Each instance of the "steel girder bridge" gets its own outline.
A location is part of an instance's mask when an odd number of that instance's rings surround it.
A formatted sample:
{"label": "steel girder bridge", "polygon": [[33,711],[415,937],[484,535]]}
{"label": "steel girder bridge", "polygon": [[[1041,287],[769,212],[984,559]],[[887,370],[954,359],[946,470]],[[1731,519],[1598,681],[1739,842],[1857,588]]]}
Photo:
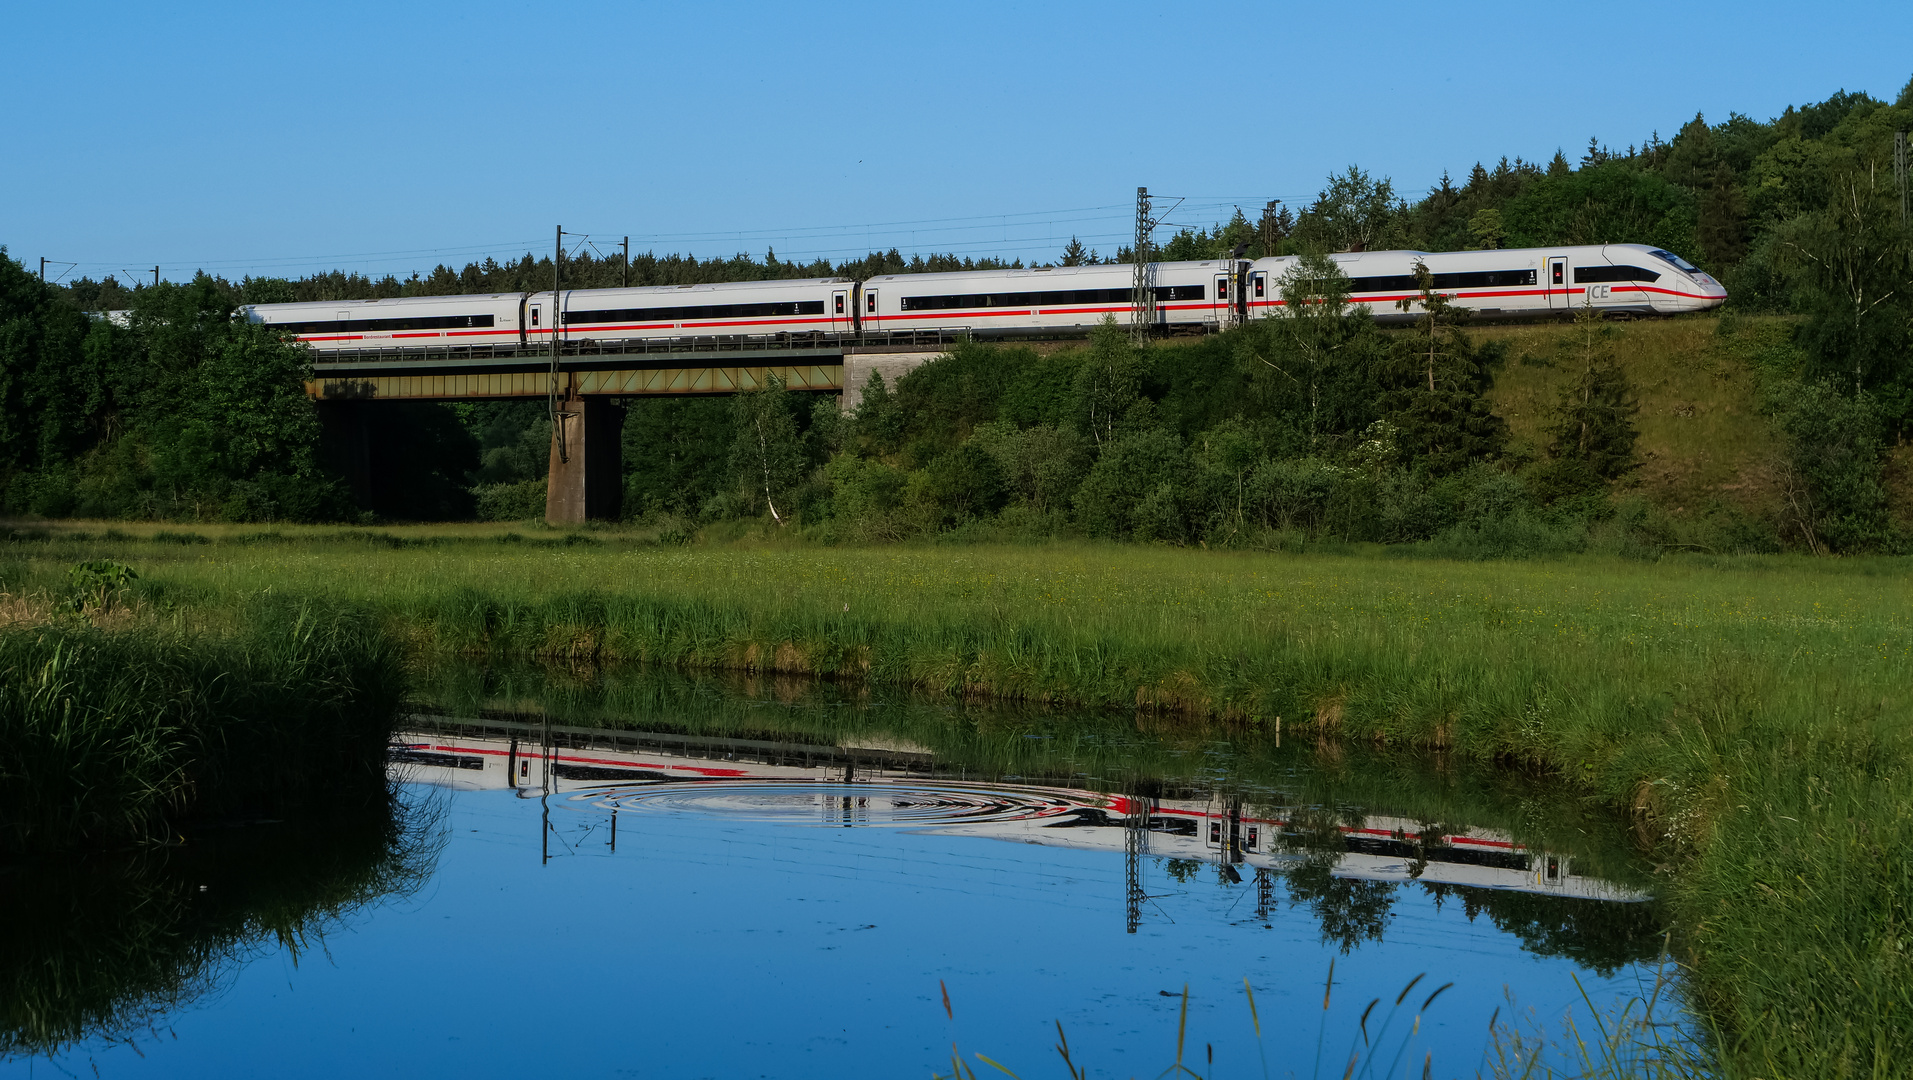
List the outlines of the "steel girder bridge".
{"label": "steel girder bridge", "polygon": [[621,434],[625,399],[650,396],[731,394],[759,389],[774,376],[792,390],[844,393],[846,407],[854,407],[871,373],[881,373],[890,381],[948,349],[947,336],[931,332],[870,338],[819,335],[796,339],[708,339],[559,342],[555,357],[550,347],[514,350],[492,347],[370,349],[324,353],[315,358],[306,390],[318,402],[336,464],[361,494],[370,492],[376,473],[366,411],[382,402],[547,398],[555,419],[548,478],[546,519],[555,524],[617,518],[621,510],[623,475]]}

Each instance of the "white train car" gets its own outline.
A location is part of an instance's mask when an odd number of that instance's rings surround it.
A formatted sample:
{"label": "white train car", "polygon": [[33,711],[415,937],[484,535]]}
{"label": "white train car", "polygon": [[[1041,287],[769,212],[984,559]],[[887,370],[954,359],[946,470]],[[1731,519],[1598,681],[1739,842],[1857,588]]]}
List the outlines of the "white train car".
{"label": "white train car", "polygon": [[360,350],[442,348],[470,346],[517,346],[522,340],[526,312],[523,293],[506,293],[475,296],[441,296],[349,301],[246,305],[239,310],[249,321],[266,324],[304,341],[316,352],[328,353]]}
{"label": "white train car", "polygon": [[[592,290],[565,290],[557,293],[558,329],[566,343],[854,333],[856,282],[837,278]],[[240,310],[247,319],[282,329],[322,353],[484,346],[504,350],[546,345],[554,330],[552,291],[471,296],[436,296],[314,303],[248,305]]]}
{"label": "white train car", "polygon": [[[871,278],[861,286],[860,327],[866,333],[921,331],[989,336],[1085,332],[1110,316],[1127,326],[1131,316],[1135,268],[1127,263],[1086,266],[889,275]],[[1151,274],[1156,302],[1156,326],[1166,329],[1229,325],[1233,320],[1230,261],[1153,263]]]}
{"label": "white train car", "polygon": [[[785,335],[848,334],[855,332],[855,282],[847,278],[819,278],[633,288],[565,291],[560,297],[563,337],[569,342],[721,337],[761,338]],[[534,294],[530,302],[550,301],[551,293]]]}
{"label": "white train car", "polygon": [[[1643,245],[1614,244],[1560,248],[1450,252],[1388,251],[1339,253],[1329,256],[1350,279],[1352,302],[1367,306],[1379,322],[1409,321],[1420,311],[1402,312],[1397,301],[1420,297],[1413,269],[1419,260],[1432,272],[1434,289],[1486,320],[1567,315],[1586,304],[1605,312],[1634,315],[1669,314],[1707,310],[1724,304],[1727,292],[1716,280],[1673,253]],[[1291,256],[1256,260],[1247,268],[1246,307],[1252,317],[1278,311],[1283,305],[1281,279],[1299,260]]]}

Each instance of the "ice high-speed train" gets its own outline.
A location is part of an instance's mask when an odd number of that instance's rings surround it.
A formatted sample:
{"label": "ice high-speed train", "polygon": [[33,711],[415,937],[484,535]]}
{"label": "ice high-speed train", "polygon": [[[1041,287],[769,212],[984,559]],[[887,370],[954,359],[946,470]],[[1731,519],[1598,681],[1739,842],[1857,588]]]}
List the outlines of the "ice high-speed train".
{"label": "ice high-speed train", "polygon": [[[665,346],[722,339],[810,342],[892,339],[923,334],[982,337],[1081,333],[1111,316],[1126,324],[1130,317],[1135,268],[1128,264],[877,276],[864,281],[836,278],[407,298],[246,306],[244,316],[294,335],[320,353],[463,348],[503,352],[546,347],[556,332],[565,347]],[[1419,297],[1413,266],[1425,263],[1438,291],[1487,320],[1562,316],[1586,304],[1619,315],[1671,314],[1716,308],[1727,299],[1723,286],[1674,253],[1642,245],[1613,245],[1436,253],[1394,250],[1330,255],[1350,279],[1353,299],[1383,321],[1413,319],[1396,302]],[[1167,331],[1223,328],[1282,308],[1281,277],[1297,260],[1289,257],[1156,263],[1149,267],[1158,329]]]}

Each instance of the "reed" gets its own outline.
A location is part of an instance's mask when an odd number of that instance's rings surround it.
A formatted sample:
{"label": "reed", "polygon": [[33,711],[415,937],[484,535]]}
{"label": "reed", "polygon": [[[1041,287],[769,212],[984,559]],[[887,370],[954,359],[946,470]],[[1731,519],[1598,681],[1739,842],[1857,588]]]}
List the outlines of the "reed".
{"label": "reed", "polygon": [[192,819],[276,817],[343,800],[363,804],[385,798],[385,751],[405,689],[400,653],[370,621],[319,605],[253,600],[235,613],[242,628],[216,633],[189,631],[147,620],[102,629],[75,618],[0,627],[0,852],[18,853],[167,839]]}

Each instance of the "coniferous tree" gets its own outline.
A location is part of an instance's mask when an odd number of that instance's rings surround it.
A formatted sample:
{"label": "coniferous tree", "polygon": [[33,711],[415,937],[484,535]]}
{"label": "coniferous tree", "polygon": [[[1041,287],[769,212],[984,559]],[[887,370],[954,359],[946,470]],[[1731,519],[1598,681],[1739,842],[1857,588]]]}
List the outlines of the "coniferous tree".
{"label": "coniferous tree", "polygon": [[1601,311],[1584,302],[1575,317],[1579,373],[1559,389],[1546,430],[1550,440],[1546,449],[1548,460],[1531,474],[1534,488],[1544,502],[1572,495],[1594,493],[1638,468],[1635,446],[1637,433],[1633,420],[1639,409],[1630,380],[1614,358],[1612,329],[1601,322]]}
{"label": "coniferous tree", "polygon": [[1506,444],[1507,424],[1495,414],[1485,395],[1492,384],[1491,362],[1494,357],[1476,346],[1461,329],[1468,312],[1453,305],[1447,296],[1434,290],[1432,274],[1419,262],[1415,265],[1419,297],[1397,303],[1404,311],[1421,306],[1416,333],[1398,340],[1393,363],[1395,387],[1381,397],[1386,419],[1395,427],[1395,443],[1414,463],[1438,476],[1455,472],[1475,462],[1499,457]]}

